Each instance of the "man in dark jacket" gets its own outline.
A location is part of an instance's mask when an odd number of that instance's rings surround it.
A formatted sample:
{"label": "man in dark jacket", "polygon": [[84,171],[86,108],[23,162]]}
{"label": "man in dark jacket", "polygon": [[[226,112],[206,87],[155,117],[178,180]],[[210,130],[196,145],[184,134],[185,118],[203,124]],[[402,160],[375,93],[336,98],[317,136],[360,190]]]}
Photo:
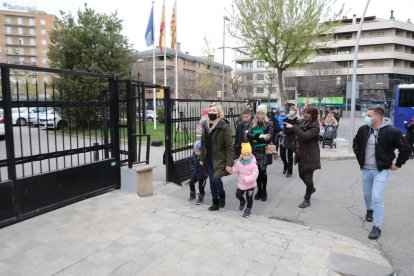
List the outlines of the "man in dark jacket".
{"label": "man in dark jacket", "polygon": [[[365,125],[360,127],[353,141],[353,149],[359,164],[362,171],[364,199],[367,210],[366,216],[366,220],[370,222],[374,221],[372,230],[369,235],[369,239],[377,239],[381,234],[381,230],[384,212],[384,207],[383,196],[389,173],[389,170],[396,171],[408,160],[409,156],[410,150],[406,141],[399,130],[390,125],[390,119],[384,118],[385,110],[381,107],[377,106],[375,107],[370,107],[365,118]],[[398,149],[399,153],[395,163],[393,163],[396,156],[394,152]]]}

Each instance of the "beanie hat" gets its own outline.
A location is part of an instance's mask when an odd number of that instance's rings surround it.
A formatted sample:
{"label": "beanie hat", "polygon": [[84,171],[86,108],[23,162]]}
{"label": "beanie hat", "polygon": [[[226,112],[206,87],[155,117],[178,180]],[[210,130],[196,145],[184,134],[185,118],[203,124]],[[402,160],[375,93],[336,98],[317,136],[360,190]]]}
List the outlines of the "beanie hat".
{"label": "beanie hat", "polygon": [[267,114],[267,105],[265,104],[261,104],[257,107],[257,111],[255,112],[261,112],[265,114]]}
{"label": "beanie hat", "polygon": [[286,112],[286,109],[283,107],[282,106],[279,110],[279,113]]}
{"label": "beanie hat", "polygon": [[209,109],[206,109],[202,110],[202,115],[208,115],[209,111]]}
{"label": "beanie hat", "polygon": [[201,147],[201,142],[202,141],[198,140],[194,143],[193,147],[194,151],[200,151]]}
{"label": "beanie hat", "polygon": [[241,146],[241,154],[248,153],[252,153],[252,148],[250,144],[251,143],[242,143]]}

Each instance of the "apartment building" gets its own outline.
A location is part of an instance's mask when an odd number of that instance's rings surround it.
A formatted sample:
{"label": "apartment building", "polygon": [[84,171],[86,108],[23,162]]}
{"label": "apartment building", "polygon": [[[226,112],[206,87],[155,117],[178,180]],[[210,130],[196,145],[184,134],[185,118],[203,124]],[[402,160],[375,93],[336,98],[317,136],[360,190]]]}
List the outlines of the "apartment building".
{"label": "apartment building", "polygon": [[[32,65],[40,67],[48,67],[48,60],[47,56],[48,46],[50,42],[49,37],[49,33],[54,24],[55,16],[44,12],[31,10],[27,11],[9,10],[0,10],[0,62],[4,63],[8,63],[28,65]],[[28,78],[35,78],[35,76],[29,76],[24,72],[19,70],[11,72],[11,80],[20,80]],[[47,76],[41,78],[47,80]]]}
{"label": "apartment building", "polygon": [[[210,99],[216,98],[222,89],[222,85],[223,67],[224,69],[224,95],[225,99],[231,96],[229,89],[228,81],[231,77],[232,68],[214,61],[214,56],[202,57],[195,56],[180,51],[180,46],[178,46],[177,60],[178,76],[178,98],[195,99],[205,98]],[[134,65],[131,73],[133,79],[137,79],[148,82],[153,82],[153,51],[149,50],[136,53],[137,61]],[[167,84],[170,88],[172,97],[175,98],[175,69],[176,65],[175,58],[175,51],[167,47],[166,52]],[[155,52],[155,65],[156,79],[155,83],[164,85],[164,56],[160,49],[156,47]],[[148,97],[152,97],[149,92]]]}
{"label": "apartment building", "polygon": [[[410,20],[404,21],[396,20],[391,12],[391,18],[383,19],[372,16],[365,18],[360,38],[357,71],[357,78],[359,89],[357,104],[357,110],[363,110],[374,104],[381,104],[389,107],[394,97],[393,92],[396,85],[402,83],[414,83],[414,25]],[[335,77],[335,83],[339,88],[336,96],[346,97],[346,82],[351,80],[356,40],[360,19],[355,17],[343,20],[343,24],[335,29],[331,40],[321,46],[315,55],[309,58],[307,67],[291,68],[284,73],[285,86],[290,99],[294,99],[296,95],[307,96],[315,84],[303,81],[316,75],[310,69],[322,64],[332,64],[335,69],[331,70]],[[237,65],[234,71],[245,75],[244,83],[249,82],[249,78],[254,81],[254,97],[267,97],[266,86],[258,80],[263,79],[262,75],[270,72],[262,62],[254,60],[247,54],[236,51],[235,61]],[[345,101],[343,107],[347,106]]]}

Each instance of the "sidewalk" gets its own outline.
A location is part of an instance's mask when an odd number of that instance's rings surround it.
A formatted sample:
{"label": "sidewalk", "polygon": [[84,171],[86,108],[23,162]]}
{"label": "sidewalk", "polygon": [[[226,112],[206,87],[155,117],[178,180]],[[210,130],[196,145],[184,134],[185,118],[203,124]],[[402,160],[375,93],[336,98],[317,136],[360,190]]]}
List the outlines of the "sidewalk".
{"label": "sidewalk", "polygon": [[141,198],[133,194],[116,191],[85,200],[5,228],[0,229],[0,275],[58,275],[62,276],[81,275],[293,275],[392,275],[392,269],[389,263],[376,249],[341,235],[275,219],[254,215],[250,218],[243,218],[240,212],[223,209],[217,212],[209,212],[206,205],[197,206],[168,195],[182,188],[172,184],[168,184],[155,190],[155,195],[151,197]]}

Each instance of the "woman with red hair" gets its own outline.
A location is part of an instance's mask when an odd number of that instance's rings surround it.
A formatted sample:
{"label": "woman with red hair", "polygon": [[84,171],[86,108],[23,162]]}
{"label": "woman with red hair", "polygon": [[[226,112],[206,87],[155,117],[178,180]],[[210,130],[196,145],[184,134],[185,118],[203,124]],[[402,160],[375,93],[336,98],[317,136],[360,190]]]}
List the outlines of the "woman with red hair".
{"label": "woman with red hair", "polygon": [[303,202],[297,207],[302,208],[306,208],[311,206],[310,200],[311,196],[316,190],[314,187],[313,176],[314,171],[321,168],[320,158],[319,137],[319,133],[320,129],[318,119],[318,111],[315,107],[309,106],[304,109],[303,123],[299,126],[286,123],[286,128],[291,129],[296,134],[298,143],[296,154],[295,163],[298,163],[299,176],[306,186],[306,191]]}

